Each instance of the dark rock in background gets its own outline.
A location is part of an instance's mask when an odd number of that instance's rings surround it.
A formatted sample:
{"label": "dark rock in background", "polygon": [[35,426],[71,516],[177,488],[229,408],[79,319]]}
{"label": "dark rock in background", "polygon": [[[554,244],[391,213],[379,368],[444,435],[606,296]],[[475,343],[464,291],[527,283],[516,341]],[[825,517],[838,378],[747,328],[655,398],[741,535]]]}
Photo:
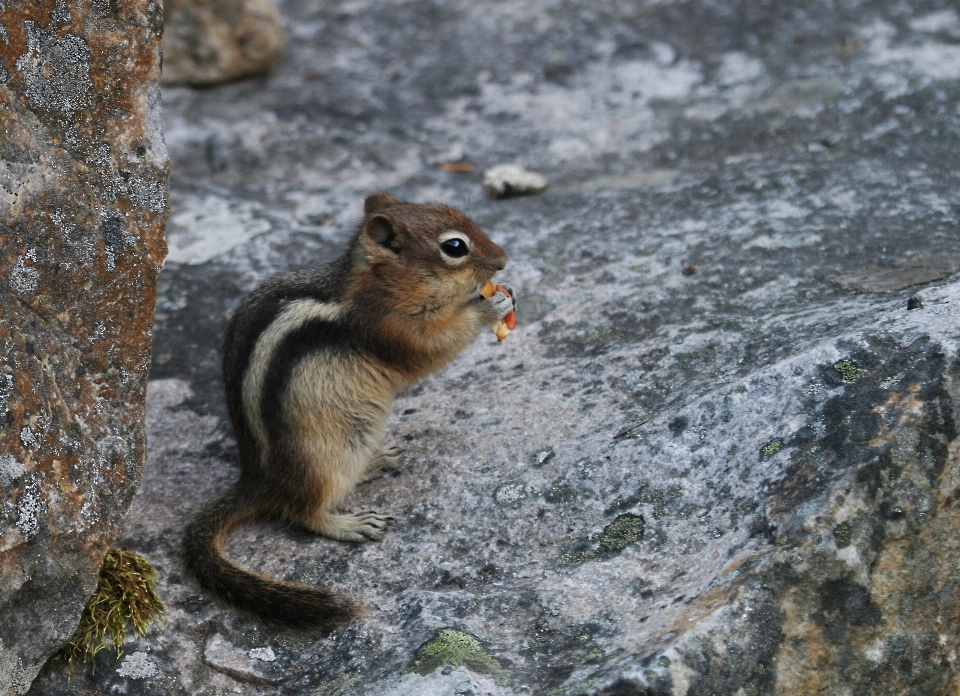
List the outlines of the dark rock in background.
{"label": "dark rock in background", "polygon": [[282,54],[286,43],[286,36],[282,21],[271,0],[168,0],[164,4],[165,27],[163,41],[163,84],[212,85],[263,72],[275,64]]}
{"label": "dark rock in background", "polygon": [[[46,672],[35,693],[403,695],[464,694],[954,694],[957,688],[958,598],[957,436],[960,287],[955,272],[960,204],[960,15],[947,2],[584,2],[541,0],[523,2],[286,2],[291,49],[270,76],[206,91],[166,89],[164,125],[174,164],[169,264],[162,275],[149,411],[151,452],[145,481],[123,533],[124,543],[157,561],[172,620],[117,659],[103,652],[95,672]],[[403,467],[361,486],[349,506],[393,513],[398,524],[383,542],[355,548],[268,524],[243,529],[229,541],[233,559],[271,575],[328,585],[362,598],[371,613],[320,642],[263,628],[204,597],[178,568],[177,545],[184,519],[235,479],[236,452],[220,395],[218,346],[226,317],[257,278],[334,258],[360,214],[364,194],[377,190],[463,206],[511,256],[503,276],[520,294],[519,328],[500,345],[486,331],[450,368],[401,394],[385,440],[404,449]],[[550,179],[540,196],[493,201],[481,191],[482,170],[501,162],[520,162]],[[473,173],[443,171],[450,162],[475,164]]]}
{"label": "dark rock in background", "polygon": [[0,4],[0,394],[0,693],[23,694],[46,659],[70,638],[93,588],[105,553],[115,537],[141,480],[144,457],[144,407],[157,276],[165,254],[163,226],[166,215],[168,162],[160,131],[159,76],[161,9],[154,1],[113,4],[55,1]]}

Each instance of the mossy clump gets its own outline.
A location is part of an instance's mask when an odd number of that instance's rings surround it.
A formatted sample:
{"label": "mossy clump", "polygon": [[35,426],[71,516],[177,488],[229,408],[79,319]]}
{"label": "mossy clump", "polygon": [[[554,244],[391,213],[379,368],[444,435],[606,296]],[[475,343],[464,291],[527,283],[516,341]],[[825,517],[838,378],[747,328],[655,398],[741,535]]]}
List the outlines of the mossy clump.
{"label": "mossy clump", "polygon": [[857,366],[851,359],[845,358],[833,364],[833,368],[841,375],[841,379],[844,384],[852,384],[856,382],[862,377],[867,374],[867,370]]}
{"label": "mossy clump", "polygon": [[561,566],[580,565],[584,563],[602,558],[601,552],[597,549],[589,539],[580,539],[570,546],[564,554],[560,563]]}
{"label": "mossy clump", "polygon": [[766,459],[778,453],[783,448],[783,441],[780,439],[775,439],[763,446],[760,451],[761,459]]}
{"label": "mossy clump", "polygon": [[851,541],[852,529],[851,525],[847,522],[843,522],[834,528],[833,533],[838,548],[844,548],[850,545]]}
{"label": "mossy clump", "polygon": [[484,651],[479,640],[469,634],[452,629],[440,629],[432,640],[425,643],[418,649],[416,657],[404,673],[415,673],[425,676],[442,667],[456,668],[462,665],[475,673],[488,674],[495,674],[503,671],[500,663]]}
{"label": "mossy clump", "polygon": [[645,527],[645,520],[641,515],[626,513],[619,516],[603,530],[600,540],[600,546],[609,553],[618,553],[631,544],[643,538]]}
{"label": "mossy clump", "polygon": [[91,661],[99,651],[111,645],[116,649],[118,658],[122,653],[128,627],[139,637],[144,636],[152,623],[164,619],[166,607],[155,592],[156,572],[146,559],[132,552],[114,549],[107,553],[100,571],[96,590],[84,609],[77,629],[70,642],[56,654],[58,658],[66,659],[72,668],[74,661]]}

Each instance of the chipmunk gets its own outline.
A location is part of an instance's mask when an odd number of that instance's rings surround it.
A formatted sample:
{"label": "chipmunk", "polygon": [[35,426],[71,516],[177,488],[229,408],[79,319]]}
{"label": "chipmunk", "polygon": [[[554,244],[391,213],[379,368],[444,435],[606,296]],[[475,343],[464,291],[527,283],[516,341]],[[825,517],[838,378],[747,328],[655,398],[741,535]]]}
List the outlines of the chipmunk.
{"label": "chipmunk", "polygon": [[392,518],[372,512],[348,514],[334,512],[370,468],[395,464],[400,452],[394,448],[381,449],[379,443],[397,390],[430,374],[454,358],[482,328],[515,310],[515,300],[500,291],[484,300],[477,288],[505,266],[506,254],[463,214],[447,206],[410,204],[384,192],[366,198],[363,219],[343,255],[329,266],[277,276],[260,284],[242,302],[229,323],[224,342],[223,369],[227,406],[239,447],[241,474],[235,486],[200,512],[185,526],[184,565],[203,589],[260,620],[282,628],[325,632],[361,613],[356,603],[327,589],[276,581],[230,564],[220,549],[224,537],[237,525],[256,519],[279,519],[336,540],[358,543],[382,538]]}

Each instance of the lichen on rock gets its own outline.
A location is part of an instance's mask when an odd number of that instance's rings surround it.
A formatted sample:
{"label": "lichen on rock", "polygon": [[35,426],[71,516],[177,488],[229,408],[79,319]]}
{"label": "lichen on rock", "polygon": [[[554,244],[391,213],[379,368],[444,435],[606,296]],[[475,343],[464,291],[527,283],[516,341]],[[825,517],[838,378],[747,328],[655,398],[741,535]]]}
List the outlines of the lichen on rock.
{"label": "lichen on rock", "polygon": [[867,370],[856,365],[850,358],[845,358],[834,363],[833,367],[840,375],[844,384],[852,384],[856,382],[867,373]]}
{"label": "lichen on rock", "polygon": [[45,0],[0,5],[0,246],[0,595],[0,692],[24,694],[43,663],[69,640],[141,479],[144,453],[144,403],[157,277],[165,252],[163,225],[166,214],[167,152],[158,128],[161,6],[153,0],[106,4],[84,0]]}
{"label": "lichen on rock", "polygon": [[600,546],[606,551],[612,553],[618,553],[630,545],[642,539],[645,527],[645,522],[643,516],[628,513],[620,515],[604,529],[600,539]]}
{"label": "lichen on rock", "polygon": [[499,673],[502,669],[500,663],[486,652],[478,639],[464,632],[454,629],[441,629],[434,637],[419,648],[413,661],[406,671],[416,673],[425,676],[443,667],[455,668],[461,666],[478,673]]}

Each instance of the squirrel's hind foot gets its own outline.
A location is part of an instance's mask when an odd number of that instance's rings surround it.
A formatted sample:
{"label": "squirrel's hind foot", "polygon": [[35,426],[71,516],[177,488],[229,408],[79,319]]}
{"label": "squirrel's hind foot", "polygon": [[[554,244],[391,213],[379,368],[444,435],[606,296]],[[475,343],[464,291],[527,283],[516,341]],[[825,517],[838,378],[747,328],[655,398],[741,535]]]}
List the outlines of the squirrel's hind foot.
{"label": "squirrel's hind foot", "polygon": [[368,473],[360,483],[367,483],[381,478],[387,475],[394,474],[400,469],[400,461],[402,450],[396,447],[379,449],[372,459],[368,468]]}
{"label": "squirrel's hind foot", "polygon": [[371,464],[371,468],[386,468],[393,469],[398,468],[402,452],[403,451],[396,447],[381,448],[374,457]]}
{"label": "squirrel's hind foot", "polygon": [[393,518],[373,512],[365,512],[356,514],[327,514],[308,526],[311,531],[335,540],[356,543],[364,543],[370,541],[378,541],[383,538],[389,525]]}

